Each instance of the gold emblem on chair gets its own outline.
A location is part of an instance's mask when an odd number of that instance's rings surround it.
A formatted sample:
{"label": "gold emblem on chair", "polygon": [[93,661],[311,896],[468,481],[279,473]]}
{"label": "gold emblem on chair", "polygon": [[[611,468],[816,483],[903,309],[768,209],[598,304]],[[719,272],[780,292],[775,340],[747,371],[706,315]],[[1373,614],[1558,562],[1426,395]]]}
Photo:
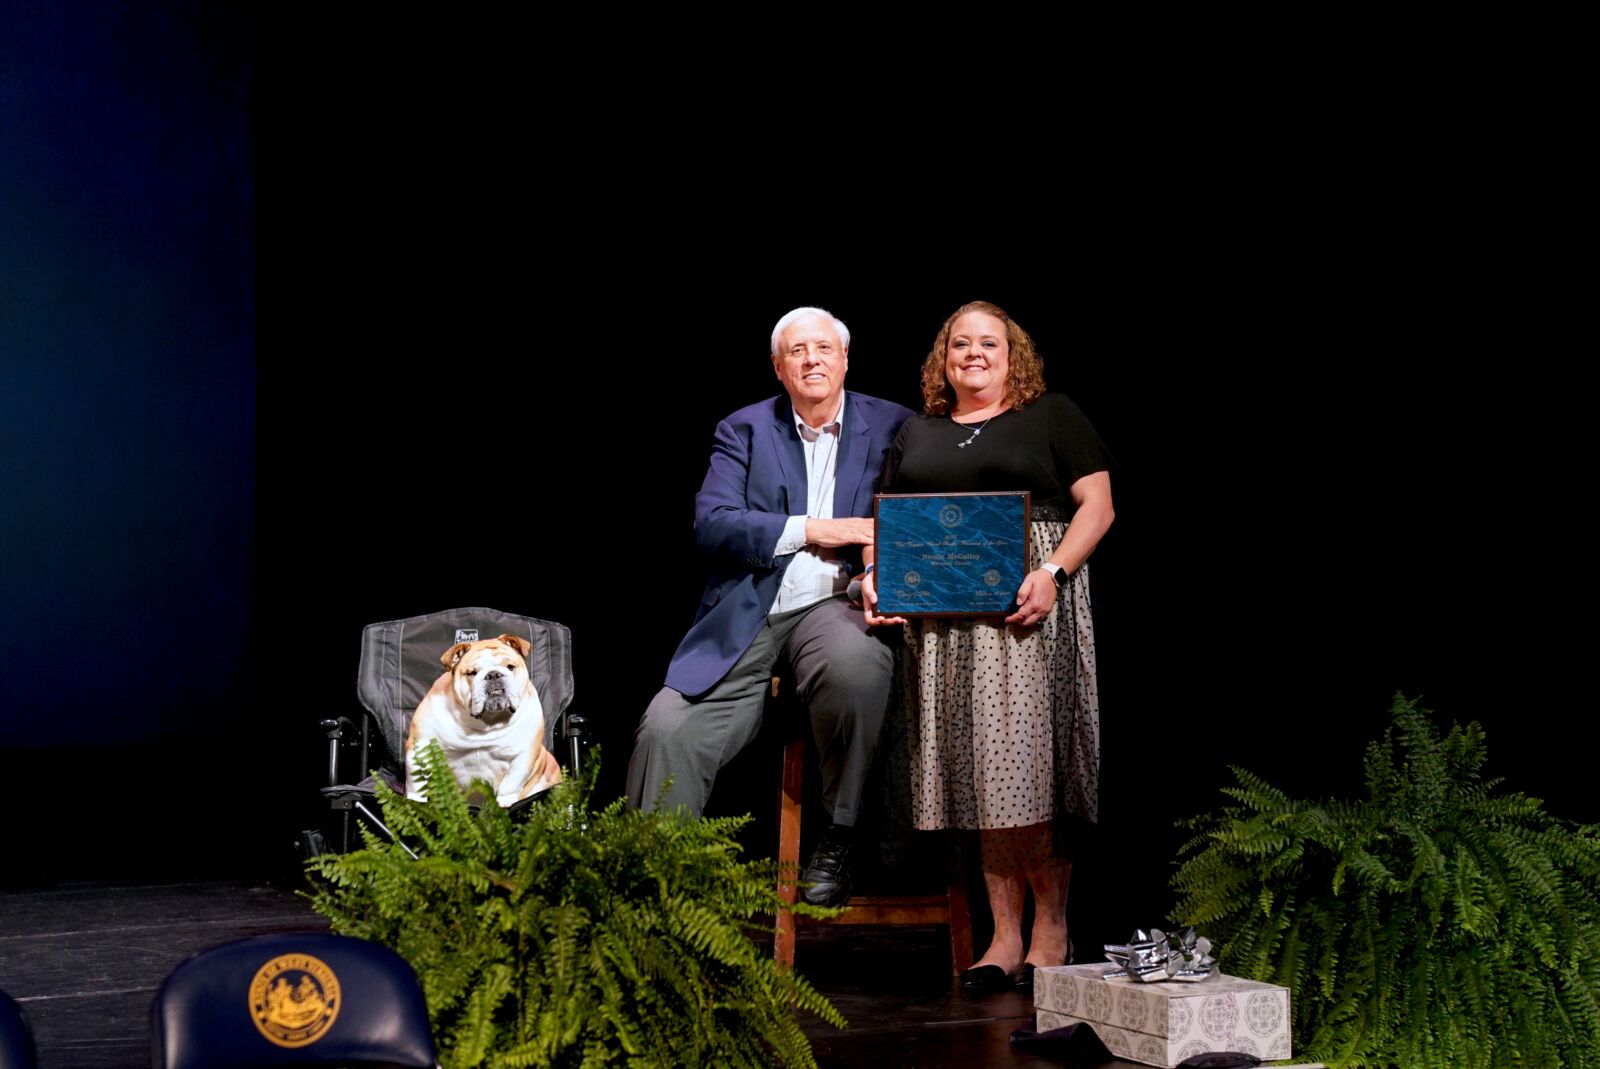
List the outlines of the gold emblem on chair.
{"label": "gold emblem on chair", "polygon": [[249,989],[250,1012],[256,1027],[267,1040],[280,1047],[297,1048],[314,1043],[326,1033],[337,1017],[341,1006],[340,985],[333,971],[321,960],[304,954],[288,954],[271,959],[256,972]]}

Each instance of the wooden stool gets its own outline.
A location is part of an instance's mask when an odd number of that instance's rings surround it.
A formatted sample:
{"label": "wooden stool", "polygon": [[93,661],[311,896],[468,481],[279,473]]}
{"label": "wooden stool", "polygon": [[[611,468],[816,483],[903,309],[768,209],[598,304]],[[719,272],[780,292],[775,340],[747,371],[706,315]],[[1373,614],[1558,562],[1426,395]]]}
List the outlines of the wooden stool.
{"label": "wooden stool", "polygon": [[[793,967],[797,921],[808,924],[944,925],[949,928],[952,959],[952,975],[958,975],[972,964],[972,932],[965,879],[958,873],[951,878],[945,893],[930,895],[854,895],[844,903],[846,912],[833,919],[799,918],[785,910],[778,915],[774,951],[777,963],[784,967]],[[797,883],[783,880],[783,872],[799,873],[802,797],[805,746],[803,737],[796,737],[784,743],[779,801],[779,845],[777,857],[780,868],[778,892],[783,901],[792,905],[798,899]],[[773,677],[771,695],[778,698],[779,678]]]}

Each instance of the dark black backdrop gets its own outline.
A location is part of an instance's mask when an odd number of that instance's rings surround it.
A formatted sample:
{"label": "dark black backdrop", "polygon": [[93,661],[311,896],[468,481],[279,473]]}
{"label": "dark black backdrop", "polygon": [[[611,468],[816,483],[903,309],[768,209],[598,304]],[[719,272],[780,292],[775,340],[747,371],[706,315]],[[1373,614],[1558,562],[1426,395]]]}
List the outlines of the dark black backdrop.
{"label": "dark black backdrop", "polygon": [[1489,729],[1492,769],[1574,819],[1600,816],[1572,761],[1595,746],[1582,626],[1594,586],[1580,544],[1579,399],[1555,381],[1486,177],[1463,178],[1449,145],[1382,136],[1278,139],[1269,169],[1250,128],[1174,127],[1189,152],[1073,142],[1064,167],[1036,165],[1016,144],[1056,147],[1051,123],[1030,118],[990,146],[895,129],[910,151],[831,134],[776,108],[770,136],[636,94],[629,109],[599,106],[456,47],[486,29],[306,32],[210,6],[145,4],[84,20],[35,13],[32,59],[7,53],[5,106],[26,120],[6,151],[1,352],[7,380],[4,669],[7,782],[27,802],[8,878],[287,871],[294,832],[317,817],[318,716],[351,711],[360,626],[451,605],[480,604],[564,621],[574,630],[577,695],[602,744],[602,789],[616,794],[631,732],[697,602],[690,509],[717,418],[777,389],[765,353],[771,322],[796,304],[825,305],[852,326],[850,387],[914,404],[917,366],[945,313],[967,299],[997,300],[1035,334],[1052,385],[1080,402],[1116,454],[1117,521],[1093,562],[1103,704],[1103,827],[1079,874],[1080,906],[1108,934],[1163,915],[1177,819],[1213,805],[1232,762],[1301,793],[1359,791],[1361,754],[1397,690]]}

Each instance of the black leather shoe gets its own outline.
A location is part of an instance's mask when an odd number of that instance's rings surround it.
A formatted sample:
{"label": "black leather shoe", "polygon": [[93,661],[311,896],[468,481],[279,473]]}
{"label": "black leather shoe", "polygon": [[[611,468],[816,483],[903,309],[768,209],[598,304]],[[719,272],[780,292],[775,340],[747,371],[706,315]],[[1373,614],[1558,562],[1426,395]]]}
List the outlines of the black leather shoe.
{"label": "black leather shoe", "polygon": [[979,993],[1002,991],[1011,988],[1013,978],[997,965],[985,965],[968,969],[961,974],[961,986],[965,991]]}
{"label": "black leather shoe", "polygon": [[1033,988],[1035,965],[1025,961],[1012,978],[1012,986],[1019,992],[1031,992]]}
{"label": "black leather shoe", "polygon": [[853,829],[841,829],[831,825],[823,834],[800,877],[803,887],[800,897],[806,903],[819,906],[840,906],[849,898],[851,887],[849,859],[853,838]]}

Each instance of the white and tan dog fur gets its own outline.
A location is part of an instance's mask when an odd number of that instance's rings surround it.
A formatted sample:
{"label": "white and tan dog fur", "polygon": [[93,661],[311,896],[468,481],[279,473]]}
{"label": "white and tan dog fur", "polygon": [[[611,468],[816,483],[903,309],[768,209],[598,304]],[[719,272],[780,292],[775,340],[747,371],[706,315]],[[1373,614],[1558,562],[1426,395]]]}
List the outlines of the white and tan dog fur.
{"label": "white and tan dog fur", "polygon": [[405,747],[407,798],[427,800],[417,760],[427,741],[437,739],[458,781],[465,787],[472,779],[483,779],[494,786],[496,801],[504,807],[560,781],[562,772],[553,755],[543,746],[544,722],[542,706],[524,661],[532,646],[522,637],[504,634],[494,639],[455,644],[440,657],[447,671],[436,680],[413,714]]}

